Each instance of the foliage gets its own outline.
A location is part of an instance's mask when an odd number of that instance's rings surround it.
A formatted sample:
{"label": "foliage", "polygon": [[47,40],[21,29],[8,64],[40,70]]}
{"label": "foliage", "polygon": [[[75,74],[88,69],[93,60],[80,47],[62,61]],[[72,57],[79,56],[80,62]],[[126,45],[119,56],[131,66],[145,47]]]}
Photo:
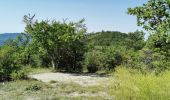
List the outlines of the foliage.
{"label": "foliage", "polygon": [[128,43],[126,45],[127,49],[134,49],[135,51],[140,50],[144,47],[146,43],[145,42],[144,38],[145,34],[144,32],[140,31],[136,30],[138,31],[128,33],[128,39],[126,43]]}
{"label": "foliage", "polygon": [[105,56],[103,52],[99,51],[94,51],[96,50],[86,53],[85,59],[86,57],[85,61],[85,65],[86,65],[89,72],[94,73],[98,71],[98,70],[102,70],[101,69],[104,65],[103,66],[104,62],[103,61],[105,60]]}
{"label": "foliage", "polygon": [[167,60],[167,62],[170,58],[169,59],[170,49],[170,43],[169,39],[170,39],[169,33],[165,34],[161,34],[163,35],[155,34],[151,35],[148,40],[147,45],[147,47],[158,53],[159,53],[165,56],[165,60]]}
{"label": "foliage", "polygon": [[122,64],[125,59],[124,53],[125,55],[125,49],[122,47],[113,47],[107,46],[109,47],[105,46],[102,47],[100,46],[96,47],[94,47],[96,48],[86,53],[85,58],[85,65],[86,65],[88,70],[89,70],[90,73],[92,69],[93,71],[94,69],[94,72],[98,70],[111,70],[115,68],[117,66],[121,64]]}
{"label": "foliage", "polygon": [[128,68],[131,68],[145,74],[146,73],[154,72],[154,73],[158,74],[164,71],[169,70],[170,66],[169,65],[169,61],[166,60],[166,56],[162,55],[160,52],[156,52],[151,49],[149,49],[146,47],[141,50],[136,52],[132,51],[127,51],[125,57],[126,55],[126,58],[124,62],[125,63],[120,64]]}
{"label": "foliage", "polygon": [[167,0],[149,0],[147,3],[142,6],[137,7],[133,8],[129,8],[128,10],[128,14],[132,15],[136,15],[137,17],[137,22],[139,26],[143,26],[144,29],[149,30],[156,31],[160,30],[166,32],[168,29],[169,31],[170,26],[169,21],[170,23],[170,6]]}
{"label": "foliage", "polygon": [[107,46],[120,45],[124,45],[127,38],[128,37],[127,34],[115,31],[100,31],[102,32],[90,33],[86,35],[87,39],[86,41],[89,45],[102,46]]}
{"label": "foliage", "polygon": [[86,33],[86,28],[84,24],[83,25],[84,20],[80,20],[79,22],[75,23],[71,22],[67,23],[65,22],[49,21],[50,20],[41,21],[39,22],[38,20],[34,22],[33,21],[33,17],[25,16],[24,15],[24,20],[27,26],[25,32],[31,36],[32,40],[30,44],[35,46],[36,43],[37,54],[38,53],[40,53],[40,55],[43,51],[45,57],[50,60],[51,66],[53,66],[53,68],[59,69],[63,69],[67,71],[79,71],[82,69],[81,62],[83,60],[83,56],[86,49],[85,48],[85,43],[83,42],[84,36],[85,31]]}
{"label": "foliage", "polygon": [[13,80],[19,80],[24,79],[28,79],[28,75],[30,71],[29,68],[22,68],[22,69],[17,71],[13,71],[10,75],[10,76],[12,79]]}
{"label": "foliage", "polygon": [[26,46],[28,43],[29,42],[23,39],[25,38],[22,38],[22,35],[20,36],[15,40],[10,40],[6,41],[4,45],[0,47],[0,81],[4,81],[14,79],[18,78],[17,79],[26,77],[26,73],[24,72],[22,72],[24,67],[23,66],[27,65],[29,60],[28,58],[29,54],[24,51],[26,47]]}
{"label": "foliage", "polygon": [[[149,37],[149,38],[146,44],[146,48],[151,49],[148,51],[151,51],[150,58],[149,65],[144,63],[144,65],[145,65],[151,69],[158,70],[158,72],[159,72],[170,69],[169,68],[168,63],[169,65],[169,57],[170,51],[169,44],[169,39],[170,21],[170,8],[169,1],[167,0],[150,0],[142,6],[137,7],[128,9],[128,14],[137,16],[137,21],[138,25],[143,27],[143,28],[151,33],[152,33]],[[142,57],[142,55],[141,54],[138,58]],[[154,58],[157,56],[159,58]],[[146,59],[146,56],[145,58],[142,59]],[[138,60],[137,62],[139,62]]]}
{"label": "foliage", "polygon": [[13,55],[16,50],[17,49],[13,46],[10,46],[6,45],[0,48],[0,81],[9,80],[10,80],[10,75],[13,71],[18,69],[20,67],[18,66],[17,65],[13,60]]}

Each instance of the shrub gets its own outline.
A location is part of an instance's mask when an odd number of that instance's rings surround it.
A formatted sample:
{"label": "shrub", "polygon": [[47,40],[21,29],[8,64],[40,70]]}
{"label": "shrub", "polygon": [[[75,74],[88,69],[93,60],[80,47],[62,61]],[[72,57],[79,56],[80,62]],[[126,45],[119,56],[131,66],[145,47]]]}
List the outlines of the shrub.
{"label": "shrub", "polygon": [[10,76],[12,79],[13,80],[26,79],[28,79],[28,76],[27,76],[29,72],[29,69],[28,68],[24,68],[18,71],[15,71],[10,74]]}
{"label": "shrub", "polygon": [[105,57],[104,53],[103,53],[99,51],[92,51],[87,53],[86,52],[85,63],[86,67],[87,65],[87,70],[92,73],[93,73],[101,69],[102,67],[103,65],[104,67],[104,61]]}
{"label": "shrub", "polygon": [[89,72],[94,72],[98,70],[111,70],[115,68],[117,66],[121,65],[123,62],[125,58],[124,57],[124,52],[125,50],[112,47],[95,47],[95,49],[93,49],[93,50],[86,53],[85,58],[85,65],[86,65]]}
{"label": "shrub", "polygon": [[15,79],[21,79],[26,78],[26,74],[25,70],[22,70],[22,64],[19,62],[21,62],[19,58],[18,60],[18,56],[16,56],[18,52],[18,50],[17,46],[14,41],[10,41],[12,42],[8,42],[8,44],[4,44],[6,45],[0,47],[0,81],[8,81],[12,79],[14,80]]}
{"label": "shrub", "polygon": [[160,72],[164,71],[169,70],[170,66],[169,68],[169,64],[170,62],[168,61],[167,61],[165,56],[158,52],[154,52],[154,51],[147,48],[143,48],[142,50],[135,52],[130,52],[132,53],[128,55],[128,59],[127,59],[126,63],[122,64],[125,66],[129,68],[137,69],[139,71],[143,73],[150,72],[160,73]]}
{"label": "shrub", "polygon": [[123,63],[123,58],[124,60],[123,54],[124,52],[120,50],[124,50],[121,48],[108,47],[107,49],[106,47],[106,50],[104,52],[106,56],[105,63],[104,65],[105,69],[109,70],[113,69],[117,66],[118,66]]}
{"label": "shrub", "polygon": [[42,89],[42,87],[37,84],[33,84],[29,86],[24,90],[29,91],[38,91]]}
{"label": "shrub", "polygon": [[11,46],[4,46],[0,48],[0,81],[10,80],[10,75],[13,71],[18,69],[19,66],[16,65],[13,60],[13,52],[15,52],[15,48]]}

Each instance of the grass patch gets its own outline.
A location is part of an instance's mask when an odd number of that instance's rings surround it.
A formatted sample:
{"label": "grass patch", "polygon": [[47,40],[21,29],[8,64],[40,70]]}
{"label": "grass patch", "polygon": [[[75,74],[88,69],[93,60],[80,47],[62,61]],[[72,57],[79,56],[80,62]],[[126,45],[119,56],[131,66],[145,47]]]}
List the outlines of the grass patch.
{"label": "grass patch", "polygon": [[[57,82],[52,84],[50,83],[44,83],[39,81],[31,80],[24,80],[20,81],[7,82],[3,85],[1,82],[0,85],[0,96],[1,96],[0,100],[10,100],[11,98],[14,100],[20,100],[33,99],[44,100],[83,100],[93,100],[97,98],[97,100],[107,100],[108,98],[108,97],[98,94],[99,92],[103,92],[103,91],[102,87],[93,86],[89,87],[84,87],[78,84],[72,83],[63,83]],[[80,95],[71,95],[75,93],[77,93]],[[84,94],[88,94],[89,95],[84,95]],[[96,95],[91,95],[94,94]]]}
{"label": "grass patch", "polygon": [[170,72],[165,72],[158,76],[157,76],[153,74],[145,74],[147,75],[140,74],[137,72],[133,72],[124,68],[118,68],[116,71],[116,72],[113,79],[110,79],[110,84],[108,89],[108,93],[116,97],[116,100],[168,100],[170,97]]}
{"label": "grass patch", "polygon": [[33,80],[25,80],[19,81],[7,82],[4,84],[0,83],[0,96],[1,96],[0,100],[10,100],[11,98],[14,100],[36,99],[43,100],[95,100],[106,100],[110,99],[121,100],[168,100],[170,97],[170,71],[165,72],[161,74],[158,76],[151,73],[150,74],[146,74],[144,75],[125,68],[117,68],[115,73],[109,79],[109,80],[102,82],[98,85],[94,86],[82,86],[78,84],[72,82],[70,83],[63,83],[56,81],[52,81],[48,83],[44,83],[39,81]]}

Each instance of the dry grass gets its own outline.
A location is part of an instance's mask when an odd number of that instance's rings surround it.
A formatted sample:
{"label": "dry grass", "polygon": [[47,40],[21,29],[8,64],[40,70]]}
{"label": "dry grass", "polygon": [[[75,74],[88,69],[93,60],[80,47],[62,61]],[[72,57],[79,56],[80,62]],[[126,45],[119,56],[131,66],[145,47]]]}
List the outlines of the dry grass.
{"label": "dry grass", "polygon": [[107,99],[114,100],[168,100],[170,97],[170,72],[168,71],[163,73],[158,76],[157,76],[153,74],[148,74],[144,75],[137,72],[134,72],[125,68],[117,68],[115,73],[114,73],[112,77],[109,78],[109,80],[99,83],[99,85],[91,86],[84,87],[84,86],[71,82],[72,83],[66,83],[55,81],[50,82],[48,83],[44,83],[39,81],[31,80],[14,81],[12,82],[0,83],[0,100],[69,100],[101,100],[109,100]]}

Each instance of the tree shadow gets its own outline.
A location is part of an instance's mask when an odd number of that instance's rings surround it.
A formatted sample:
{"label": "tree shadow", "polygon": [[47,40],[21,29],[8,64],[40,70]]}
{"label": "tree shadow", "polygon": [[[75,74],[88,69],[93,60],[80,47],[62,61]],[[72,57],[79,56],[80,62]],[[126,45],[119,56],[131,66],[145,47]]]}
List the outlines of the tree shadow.
{"label": "tree shadow", "polygon": [[107,77],[112,76],[106,72],[100,73],[96,73],[82,72],[73,72],[63,71],[59,71],[59,72],[72,75],[73,76],[84,76],[97,77]]}

